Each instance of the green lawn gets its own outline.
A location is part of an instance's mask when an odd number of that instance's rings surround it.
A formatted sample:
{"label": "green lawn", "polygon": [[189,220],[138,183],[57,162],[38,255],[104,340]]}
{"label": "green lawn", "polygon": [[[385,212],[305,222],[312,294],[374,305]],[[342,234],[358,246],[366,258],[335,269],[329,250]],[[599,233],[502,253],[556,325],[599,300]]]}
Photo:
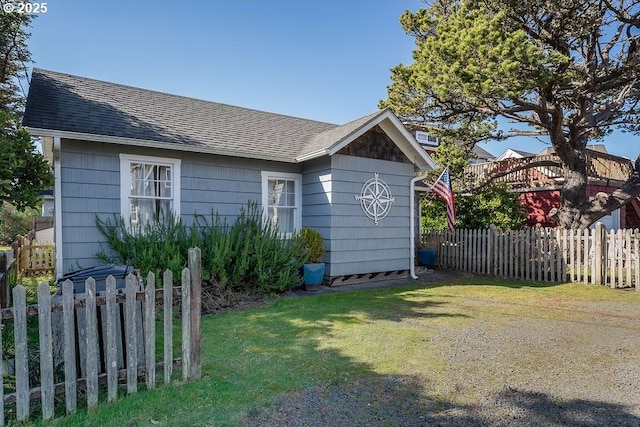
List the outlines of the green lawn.
{"label": "green lawn", "polygon": [[203,379],[186,384],[175,383],[172,387],[161,386],[155,390],[126,397],[121,395],[115,404],[101,406],[91,415],[82,410],[75,415],[55,420],[51,425],[78,426],[82,425],[121,426],[161,425],[166,426],[202,425],[237,426],[244,415],[275,403],[280,395],[331,381],[349,381],[355,377],[395,374],[437,380],[447,362],[429,343],[438,331],[461,328],[480,317],[491,319],[493,315],[492,304],[500,303],[500,315],[581,316],[588,318],[589,313],[573,311],[573,304],[588,304],[594,301],[606,301],[615,304],[640,303],[640,293],[612,290],[607,288],[573,284],[554,286],[547,284],[536,285],[481,279],[451,284],[412,285],[405,287],[304,297],[278,300],[270,307],[203,318]]}

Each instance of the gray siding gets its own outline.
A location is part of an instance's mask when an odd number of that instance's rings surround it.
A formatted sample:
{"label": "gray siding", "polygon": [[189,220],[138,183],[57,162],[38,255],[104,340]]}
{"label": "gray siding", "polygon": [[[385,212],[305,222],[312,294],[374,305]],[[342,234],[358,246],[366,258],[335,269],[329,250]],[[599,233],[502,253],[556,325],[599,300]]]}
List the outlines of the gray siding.
{"label": "gray siding", "polygon": [[[414,166],[409,164],[342,155],[334,155],[331,160],[332,197],[331,212],[331,233],[326,243],[328,250],[328,275],[334,276],[408,269],[410,260],[410,181],[414,176]],[[356,200],[355,196],[359,195],[365,182],[374,177],[375,172],[379,173],[379,177],[389,185],[391,194],[395,200],[388,215],[376,224],[363,213],[360,201]]]}
{"label": "gray siding", "polygon": [[194,214],[208,216],[214,211],[233,221],[241,208],[250,200],[261,203],[261,170],[282,172],[301,173],[301,165],[164,150],[153,150],[137,147],[83,141],[63,140],[61,146],[62,235],[63,273],[99,264],[94,255],[102,249],[108,250],[95,226],[95,218],[120,218],[120,153],[181,159],[181,216],[187,225],[193,223]]}
{"label": "gray siding", "polygon": [[326,241],[329,241],[331,229],[331,202],[332,197],[331,178],[331,169],[330,158],[325,157],[305,163],[303,169],[302,192],[302,226],[314,229],[318,231],[322,234]]}
{"label": "gray siding", "polygon": [[96,215],[105,218],[112,218],[120,213],[120,183],[118,154],[112,151],[90,143],[63,140],[61,144],[62,150],[60,159],[61,169],[62,246],[63,266],[63,273],[96,265],[94,254],[102,249],[99,242],[104,240],[95,226]]}

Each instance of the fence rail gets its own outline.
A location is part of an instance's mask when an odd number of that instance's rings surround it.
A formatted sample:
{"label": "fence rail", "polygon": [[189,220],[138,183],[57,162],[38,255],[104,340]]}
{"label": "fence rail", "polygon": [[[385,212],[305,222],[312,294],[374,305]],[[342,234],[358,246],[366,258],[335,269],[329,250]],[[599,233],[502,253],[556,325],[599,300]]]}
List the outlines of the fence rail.
{"label": "fence rail", "polygon": [[422,236],[421,242],[423,246],[436,249],[436,263],[438,267],[451,268],[481,274],[488,274],[519,279],[552,282],[565,282],[569,281],[607,285],[613,288],[627,288],[634,287],[640,291],[640,233],[639,229],[613,230],[607,232],[602,224],[598,224],[593,230],[566,230],[546,228],[527,228],[519,230],[499,230],[495,228],[479,230],[461,230],[427,233]]}
{"label": "fence rail", "polygon": [[[200,307],[201,277],[200,250],[196,248],[189,251],[189,266],[183,270],[180,287],[174,288],[171,271],[165,272],[162,279],[162,289],[156,289],[156,277],[151,273],[147,276],[146,287],[140,290],[140,280],[132,274],[127,277],[124,293],[118,293],[113,275],[106,279],[106,294],[97,296],[95,279],[89,278],[85,283],[86,291],[82,296],[74,294],[73,283],[68,280],[63,284],[61,302],[53,302],[48,284],[44,283],[38,287],[38,305],[27,306],[25,287],[17,286],[13,293],[13,307],[1,310],[0,342],[10,323],[13,323],[15,366],[15,392],[5,394],[2,390],[8,376],[4,369],[0,383],[0,425],[5,425],[6,408],[11,405],[18,423],[27,420],[33,406],[32,401],[39,400],[43,421],[54,417],[54,397],[59,394],[64,395],[66,414],[76,412],[78,396],[85,396],[88,410],[94,409],[99,403],[100,383],[106,383],[106,402],[117,400],[119,382],[126,382],[126,394],[136,393],[139,379],[143,377],[148,391],[156,387],[156,370],[164,370],[163,382],[170,385],[173,368],[181,365],[183,381],[201,377],[200,354]],[[182,347],[181,357],[173,358],[173,304],[175,295],[181,299]],[[37,316],[38,366],[30,366],[33,351],[28,348],[29,335],[35,332],[28,327],[27,316]],[[156,312],[159,307],[162,312],[162,357],[158,363],[156,352]],[[55,354],[55,334],[60,331],[62,341],[62,363],[57,364]],[[3,357],[6,350],[0,345]]]}

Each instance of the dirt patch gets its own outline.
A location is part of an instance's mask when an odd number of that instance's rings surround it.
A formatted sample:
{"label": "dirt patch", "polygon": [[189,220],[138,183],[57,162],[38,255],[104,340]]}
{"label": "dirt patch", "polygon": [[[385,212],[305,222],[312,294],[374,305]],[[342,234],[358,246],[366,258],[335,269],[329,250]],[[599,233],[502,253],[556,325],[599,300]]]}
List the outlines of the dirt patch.
{"label": "dirt patch", "polygon": [[524,309],[522,305],[490,299],[460,297],[452,306],[459,313],[474,313],[467,323],[454,325],[442,321],[428,324],[434,333],[426,350],[444,362],[425,377],[406,375],[372,375],[343,381],[338,380],[281,396],[273,406],[248,413],[242,426],[561,426],[640,426],[640,347],[640,307],[627,303],[565,301],[557,306],[539,302],[536,309]]}
{"label": "dirt patch", "polygon": [[273,300],[267,296],[254,292],[240,291],[225,287],[213,281],[203,282],[202,291],[202,311],[203,315],[220,314],[237,311],[241,311],[269,306],[273,304]]}

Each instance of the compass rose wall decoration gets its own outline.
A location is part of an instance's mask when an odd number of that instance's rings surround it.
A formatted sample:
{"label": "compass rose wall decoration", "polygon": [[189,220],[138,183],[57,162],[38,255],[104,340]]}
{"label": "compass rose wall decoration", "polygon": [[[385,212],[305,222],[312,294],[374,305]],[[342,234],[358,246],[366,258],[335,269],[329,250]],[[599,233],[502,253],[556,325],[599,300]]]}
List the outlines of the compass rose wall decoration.
{"label": "compass rose wall decoration", "polygon": [[361,202],[361,206],[363,211],[367,217],[373,220],[377,226],[379,221],[388,215],[392,203],[394,203],[394,199],[391,195],[389,187],[383,180],[379,178],[379,174],[375,173],[373,178],[365,182],[362,188],[360,195],[356,195],[355,199]]}

